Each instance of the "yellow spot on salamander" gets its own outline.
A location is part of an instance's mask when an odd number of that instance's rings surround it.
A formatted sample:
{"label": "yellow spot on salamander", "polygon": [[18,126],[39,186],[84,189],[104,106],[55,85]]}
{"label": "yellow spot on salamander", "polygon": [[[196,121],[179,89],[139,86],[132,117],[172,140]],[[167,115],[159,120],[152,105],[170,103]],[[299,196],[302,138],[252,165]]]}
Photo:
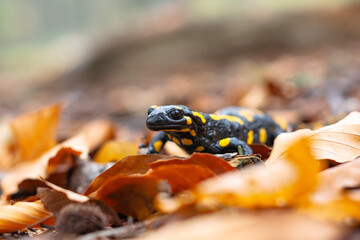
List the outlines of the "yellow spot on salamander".
{"label": "yellow spot on salamander", "polygon": [[222,147],[225,147],[229,145],[230,141],[230,138],[224,138],[226,139],[222,139],[219,141],[219,145]]}
{"label": "yellow spot on salamander", "polygon": [[192,111],[193,115],[199,117],[203,123],[206,123],[206,121],[203,115],[198,112]]}
{"label": "yellow spot on salamander", "polygon": [[187,121],[187,125],[191,125],[192,123],[192,119],[190,117],[186,116],[185,117]]}
{"label": "yellow spot on salamander", "polygon": [[267,139],[267,133],[265,129],[266,128],[260,128],[259,131],[259,137],[260,143],[265,143]]}
{"label": "yellow spot on salamander", "polygon": [[204,151],[205,148],[202,146],[198,146],[195,150],[195,152],[200,152]]}
{"label": "yellow spot on salamander", "polygon": [[196,136],[196,132],[193,130],[191,130],[190,133],[192,136]]}
{"label": "yellow spot on salamander", "polygon": [[248,109],[243,109],[238,112],[239,114],[240,115],[247,119],[250,123],[251,122],[254,120],[255,112],[255,111]]}
{"label": "yellow spot on salamander", "polygon": [[183,109],[179,106],[175,106],[179,109],[181,110]]}
{"label": "yellow spot on salamander", "polygon": [[253,143],[254,135],[253,130],[251,130],[248,132],[247,143],[248,144],[252,144]]}
{"label": "yellow spot on salamander", "polygon": [[160,140],[156,141],[154,144],[154,148],[156,152],[160,152],[161,148],[162,150],[163,142]]}
{"label": "yellow spot on salamander", "polygon": [[167,134],[168,138],[171,139],[171,135],[169,134]]}
{"label": "yellow spot on salamander", "polygon": [[165,131],[166,133],[166,131],[171,132],[171,131],[176,132],[188,132],[191,130],[188,128],[184,128],[186,129],[179,129],[181,130],[175,129],[165,129],[161,131]]}
{"label": "yellow spot on salamander", "polygon": [[149,108],[157,109],[159,107],[157,105],[153,105]]}
{"label": "yellow spot on salamander", "polygon": [[176,143],[178,145],[180,145],[180,141],[176,138],[172,138],[172,141]]}
{"label": "yellow spot on salamander", "polygon": [[190,139],[182,138],[181,141],[183,145],[192,145],[193,143],[194,142]]}
{"label": "yellow spot on salamander", "polygon": [[281,128],[282,129],[285,131],[287,131],[288,127],[288,124],[286,120],[282,118],[276,117],[274,117],[274,120]]}
{"label": "yellow spot on salamander", "polygon": [[210,114],[210,116],[213,120],[217,120],[226,119],[232,122],[237,122],[241,124],[244,124],[243,119],[242,121],[239,117],[227,115],[222,115]]}

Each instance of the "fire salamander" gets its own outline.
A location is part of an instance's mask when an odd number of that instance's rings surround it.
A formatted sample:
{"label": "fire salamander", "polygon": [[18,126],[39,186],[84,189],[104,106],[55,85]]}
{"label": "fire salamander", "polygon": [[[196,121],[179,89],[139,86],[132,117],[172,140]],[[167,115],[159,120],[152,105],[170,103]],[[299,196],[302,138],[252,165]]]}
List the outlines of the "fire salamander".
{"label": "fire salamander", "polygon": [[230,107],[222,109],[213,114],[207,114],[194,111],[187,107],[182,105],[168,105],[164,106],[151,106],[148,111],[148,116],[146,122],[147,127],[151,130],[160,131],[152,140],[148,147],[147,155],[160,152],[166,142],[170,140],[174,142],[189,153],[198,152],[206,152],[216,154],[230,152],[237,152],[240,146],[244,155],[248,155],[252,154],[252,150],[248,145],[255,143],[263,143],[271,147],[276,136],[287,130],[288,126],[286,122],[279,119],[275,119],[268,115],[260,111],[237,107]]}

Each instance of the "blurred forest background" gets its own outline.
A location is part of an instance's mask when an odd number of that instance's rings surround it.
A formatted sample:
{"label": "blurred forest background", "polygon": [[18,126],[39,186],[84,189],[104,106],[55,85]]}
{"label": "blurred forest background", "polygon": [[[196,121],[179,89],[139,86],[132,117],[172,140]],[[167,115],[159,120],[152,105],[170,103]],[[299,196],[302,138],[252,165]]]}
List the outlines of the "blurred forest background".
{"label": "blurred forest background", "polygon": [[238,105],[263,109],[282,115],[294,122],[308,122],[322,119],[327,116],[360,109],[360,1],[340,0],[317,1],[303,0],[290,1],[276,0],[243,1],[229,0],[124,0],[120,1],[68,0],[55,1],[27,0],[0,0],[0,111],[2,119],[55,102],[63,102],[65,107],[62,122],[61,132],[64,137],[69,135],[85,121],[101,116],[108,116],[120,125],[141,131],[145,130],[144,123],[148,105],[185,104],[199,111],[210,112],[225,106]]}

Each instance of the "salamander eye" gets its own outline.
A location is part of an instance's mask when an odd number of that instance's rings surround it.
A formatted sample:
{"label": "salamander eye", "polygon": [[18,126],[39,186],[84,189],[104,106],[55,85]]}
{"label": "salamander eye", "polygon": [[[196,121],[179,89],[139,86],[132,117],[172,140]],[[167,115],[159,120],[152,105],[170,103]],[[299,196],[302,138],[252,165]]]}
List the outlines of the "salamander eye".
{"label": "salamander eye", "polygon": [[178,120],[182,118],[183,118],[183,111],[179,110],[181,109],[177,109],[175,110],[174,110],[169,113],[169,117],[174,120]]}

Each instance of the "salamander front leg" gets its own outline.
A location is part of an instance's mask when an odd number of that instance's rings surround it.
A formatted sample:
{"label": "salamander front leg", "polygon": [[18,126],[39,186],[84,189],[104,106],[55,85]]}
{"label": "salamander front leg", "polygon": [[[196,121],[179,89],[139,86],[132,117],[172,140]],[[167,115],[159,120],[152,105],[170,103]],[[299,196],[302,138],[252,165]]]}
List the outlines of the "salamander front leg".
{"label": "salamander front leg", "polygon": [[237,138],[234,137],[230,138],[225,138],[220,140],[217,144],[220,151],[224,153],[233,151],[234,152],[238,152],[238,148],[240,145],[242,152],[242,154],[245,155],[251,155],[253,152],[251,148],[250,148],[248,144]]}
{"label": "salamander front leg", "polygon": [[[146,154],[150,154],[159,153],[162,149],[165,144],[169,139],[165,132],[160,132],[155,135],[155,136],[151,141],[148,147]],[[145,146],[141,146],[139,147],[143,147]]]}

